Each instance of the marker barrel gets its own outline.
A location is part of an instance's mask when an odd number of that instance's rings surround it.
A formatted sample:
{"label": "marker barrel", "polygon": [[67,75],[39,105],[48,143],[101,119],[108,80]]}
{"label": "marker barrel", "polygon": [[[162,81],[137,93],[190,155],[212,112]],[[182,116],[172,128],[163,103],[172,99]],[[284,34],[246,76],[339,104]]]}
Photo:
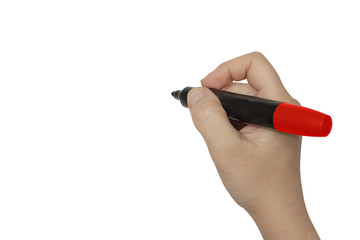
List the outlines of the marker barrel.
{"label": "marker barrel", "polygon": [[267,127],[274,128],[273,120],[273,116],[275,111],[277,107],[281,102],[240,94],[225,91],[214,89],[210,89],[219,99],[221,103],[229,118],[233,120],[242,121],[240,122],[255,124],[261,126]]}
{"label": "marker barrel", "polygon": [[[278,131],[307,136],[326,136],[330,133],[332,125],[332,120],[330,116],[308,108],[283,102],[276,101],[240,94],[214,89],[210,89],[219,99],[229,119],[242,122],[276,129]],[[180,101],[184,107],[188,107],[187,102],[187,96],[192,87],[187,87],[180,91],[176,91],[171,94]]]}

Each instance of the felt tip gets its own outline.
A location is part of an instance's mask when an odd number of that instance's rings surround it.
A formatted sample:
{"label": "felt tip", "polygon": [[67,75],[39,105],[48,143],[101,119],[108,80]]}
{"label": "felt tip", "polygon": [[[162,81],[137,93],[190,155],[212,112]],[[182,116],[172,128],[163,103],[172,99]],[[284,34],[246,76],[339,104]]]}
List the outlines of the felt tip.
{"label": "felt tip", "polygon": [[174,90],[171,94],[175,99],[179,99],[181,91],[179,90],[175,91]]}

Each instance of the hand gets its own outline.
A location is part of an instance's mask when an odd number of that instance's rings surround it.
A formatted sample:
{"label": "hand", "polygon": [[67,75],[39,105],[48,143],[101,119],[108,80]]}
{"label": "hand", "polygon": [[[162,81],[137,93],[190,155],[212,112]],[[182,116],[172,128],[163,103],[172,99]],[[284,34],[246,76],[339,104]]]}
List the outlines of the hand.
{"label": "hand", "polygon": [[[194,124],[205,140],[214,163],[225,187],[237,204],[243,207],[254,219],[265,239],[290,239],[318,239],[316,232],[308,216],[303,198],[300,174],[300,162],[301,136],[278,132],[271,129],[250,125],[245,125],[239,130],[235,129],[229,120],[218,98],[207,88],[213,88],[295,104],[299,104],[286,90],[275,70],[262,54],[255,52],[233,59],[222,64],[201,81],[203,87],[191,89],[188,96],[188,103]],[[239,81],[247,79],[248,83],[237,83],[232,81]]]}

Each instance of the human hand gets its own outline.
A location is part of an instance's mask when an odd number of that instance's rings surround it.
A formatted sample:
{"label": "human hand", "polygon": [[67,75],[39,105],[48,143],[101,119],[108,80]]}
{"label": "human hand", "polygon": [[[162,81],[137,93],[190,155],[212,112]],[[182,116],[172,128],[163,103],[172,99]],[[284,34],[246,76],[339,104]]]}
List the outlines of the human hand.
{"label": "human hand", "polygon": [[[282,239],[291,236],[291,239],[319,239],[308,216],[303,198],[300,174],[300,162],[301,136],[278,132],[274,130],[248,124],[239,130],[235,129],[229,120],[218,98],[207,88],[213,88],[295,104],[299,104],[286,90],[274,68],[261,53],[254,52],[223,63],[201,81],[203,87],[192,89],[188,95],[188,104],[195,126],[204,138],[221,179],[227,190],[238,205],[242,206],[254,219],[265,239]],[[248,83],[237,83],[232,81],[239,81],[247,79]]]}

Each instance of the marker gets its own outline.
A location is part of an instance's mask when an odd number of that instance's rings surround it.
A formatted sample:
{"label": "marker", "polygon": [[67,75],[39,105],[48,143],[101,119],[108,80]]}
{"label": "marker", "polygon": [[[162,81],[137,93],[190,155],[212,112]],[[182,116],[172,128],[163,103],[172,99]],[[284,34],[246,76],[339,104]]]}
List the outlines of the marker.
{"label": "marker", "polygon": [[[332,120],[330,116],[315,110],[292,104],[276,101],[220,90],[209,88],[219,99],[230,120],[240,121],[246,123],[253,124],[265,127],[276,129],[277,131],[306,136],[325,137],[329,135],[332,127]],[[171,93],[174,98],[179,100],[184,107],[188,107],[187,102],[187,96],[192,87],[187,87],[182,90],[178,90]]]}

